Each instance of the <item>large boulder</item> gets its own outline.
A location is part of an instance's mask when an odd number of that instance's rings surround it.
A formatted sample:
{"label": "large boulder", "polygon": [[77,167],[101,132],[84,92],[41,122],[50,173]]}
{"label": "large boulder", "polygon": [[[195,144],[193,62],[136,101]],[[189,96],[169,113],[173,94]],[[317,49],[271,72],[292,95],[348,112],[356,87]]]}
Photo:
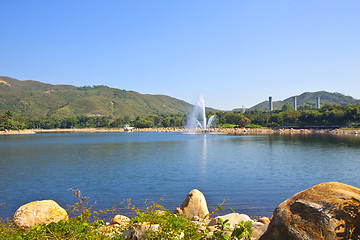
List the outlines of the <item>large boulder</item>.
{"label": "large boulder", "polygon": [[206,201],[204,196],[199,190],[195,189],[188,194],[186,198],[180,206],[176,208],[175,212],[173,213],[178,214],[182,214],[186,215],[189,219],[191,219],[195,217],[205,218],[209,213]]}
{"label": "large boulder", "polygon": [[68,220],[68,215],[66,211],[58,205],[55,201],[51,200],[43,200],[41,201],[37,201],[31,202],[21,206],[15,213],[13,216],[13,221],[16,226],[24,229],[28,229],[35,225],[44,224],[48,224],[52,222],[58,222],[62,220]]}
{"label": "large boulder", "polygon": [[270,224],[267,230],[260,239],[265,240],[275,239],[279,240],[286,239],[296,240],[305,239],[360,239],[360,189],[344,184],[336,182],[328,182],[319,184],[309,189],[303,191],[296,194],[279,205],[275,210],[271,218]]}

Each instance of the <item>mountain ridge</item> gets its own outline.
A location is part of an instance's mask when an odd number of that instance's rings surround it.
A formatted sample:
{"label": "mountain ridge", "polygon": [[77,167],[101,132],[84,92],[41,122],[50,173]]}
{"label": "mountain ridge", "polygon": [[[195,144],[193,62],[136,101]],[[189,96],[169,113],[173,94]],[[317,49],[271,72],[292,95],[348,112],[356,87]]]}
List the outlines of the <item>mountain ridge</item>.
{"label": "mountain ridge", "polygon": [[[4,76],[0,76],[0,113],[9,110],[20,116],[29,117],[48,117],[62,118],[76,116],[109,116],[113,118],[126,117],[134,118],[148,115],[177,114],[188,114],[192,109],[192,105],[182,100],[165,95],[140,94],[139,92],[113,88],[103,85],[86,86],[80,87],[62,84],[58,85],[54,85],[34,80],[20,80]],[[360,100],[354,98],[340,93],[332,93],[324,91],[319,91],[315,92],[305,92],[297,96],[297,107],[305,104],[315,106],[316,97],[320,97],[322,104],[330,104],[347,105],[360,103]],[[283,100],[277,101],[273,101],[274,110],[280,110],[287,102],[292,106],[294,95]],[[269,110],[269,105],[268,101],[264,101],[246,110]],[[219,110],[207,107],[207,111],[218,112]],[[236,108],[231,111],[241,111],[241,108]]]}
{"label": "mountain ridge", "polygon": [[73,116],[88,115],[102,115],[110,116],[114,118],[127,116],[134,117],[156,114],[174,114],[181,113],[185,114],[191,110],[191,105],[184,101],[164,95],[157,95],[143,94],[133,91],[128,91],[109,87],[103,85],[78,87],[71,85],[54,85],[32,80],[27,80],[23,81],[12,78],[0,76],[0,111],[4,111],[9,110],[21,116],[34,117],[57,117],[61,118]]}

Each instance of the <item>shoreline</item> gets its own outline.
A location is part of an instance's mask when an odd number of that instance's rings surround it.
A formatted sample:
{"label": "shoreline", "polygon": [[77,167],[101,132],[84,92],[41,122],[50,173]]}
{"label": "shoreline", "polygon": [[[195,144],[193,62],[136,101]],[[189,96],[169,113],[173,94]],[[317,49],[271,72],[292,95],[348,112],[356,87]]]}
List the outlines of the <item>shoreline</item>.
{"label": "shoreline", "polygon": [[[291,129],[281,129],[259,128],[217,128],[215,129],[209,129],[206,133],[213,134],[243,135],[260,135],[283,134],[320,134],[343,135],[351,135],[360,136],[360,130],[354,129]],[[0,131],[0,135],[22,135],[35,134],[58,133],[104,133],[127,132],[169,132],[194,133],[187,129],[179,128],[135,128],[130,130],[126,130],[122,128],[82,128],[80,129],[34,129],[16,130],[12,130]]]}

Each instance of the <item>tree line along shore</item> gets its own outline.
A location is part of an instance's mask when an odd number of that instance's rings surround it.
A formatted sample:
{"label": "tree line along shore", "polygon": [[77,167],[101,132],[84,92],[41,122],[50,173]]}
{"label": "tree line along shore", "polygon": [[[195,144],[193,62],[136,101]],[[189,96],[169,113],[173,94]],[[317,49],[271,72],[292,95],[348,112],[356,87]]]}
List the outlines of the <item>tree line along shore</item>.
{"label": "tree line along shore", "polygon": [[[281,110],[267,111],[256,110],[224,112],[206,112],[207,119],[216,114],[215,119],[209,127],[220,129],[221,132],[234,131],[239,132],[239,129],[245,128],[250,132],[271,132],[263,129],[273,129],[270,131],[281,131],[278,129],[289,129],[294,132],[299,130],[306,133],[305,129],[336,129],[345,128],[360,129],[360,104],[348,105],[344,106],[338,105],[324,105],[319,109],[309,106],[299,107],[300,110],[293,110],[289,104],[285,104]],[[185,129],[190,118],[189,114],[180,113],[172,114],[155,114],[144,116],[127,116],[115,118],[110,116],[93,115],[83,116],[71,116],[60,118],[51,117],[33,118],[30,116],[23,116],[15,111],[0,112],[0,131],[35,129],[34,131],[41,131],[38,129],[47,129],[55,131],[51,129],[65,129],[62,131],[76,131],[74,129],[102,129],[112,128],[108,131],[120,131],[125,126],[136,129],[136,131],[168,131],[168,129]],[[84,130],[87,131],[96,131],[94,130]]]}
{"label": "tree line along shore", "polygon": [[[360,130],[354,129],[316,129],[312,129],[298,128],[300,129],[288,128],[273,129],[269,128],[211,128],[206,131],[207,134],[218,134],[241,135],[258,135],[281,134],[322,134],[345,135],[349,135],[360,136]],[[201,131],[194,131],[189,129],[181,128],[135,128],[131,129],[121,128],[73,128],[71,129],[34,129],[14,130],[10,130],[0,131],[0,135],[14,135],[33,134],[56,133],[105,133],[128,132],[169,132],[192,133],[204,133]]]}

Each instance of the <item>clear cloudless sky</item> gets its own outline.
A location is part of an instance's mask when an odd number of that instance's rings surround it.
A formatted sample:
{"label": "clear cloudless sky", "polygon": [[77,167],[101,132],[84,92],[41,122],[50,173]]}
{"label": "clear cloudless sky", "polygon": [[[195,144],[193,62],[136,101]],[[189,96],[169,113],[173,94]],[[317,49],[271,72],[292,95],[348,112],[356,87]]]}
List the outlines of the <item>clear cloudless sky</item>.
{"label": "clear cloudless sky", "polygon": [[59,1],[39,0],[0,0],[0,75],[25,80],[35,80],[52,84],[67,84],[79,86],[92,85],[101,85],[148,94],[164,94],[195,104],[199,96],[203,95],[207,106],[223,110],[252,106],[271,97],[276,101],[308,91],[320,91],[339,92],[360,99],[360,0],[354,0],[218,0],[85,0],[63,0]]}

